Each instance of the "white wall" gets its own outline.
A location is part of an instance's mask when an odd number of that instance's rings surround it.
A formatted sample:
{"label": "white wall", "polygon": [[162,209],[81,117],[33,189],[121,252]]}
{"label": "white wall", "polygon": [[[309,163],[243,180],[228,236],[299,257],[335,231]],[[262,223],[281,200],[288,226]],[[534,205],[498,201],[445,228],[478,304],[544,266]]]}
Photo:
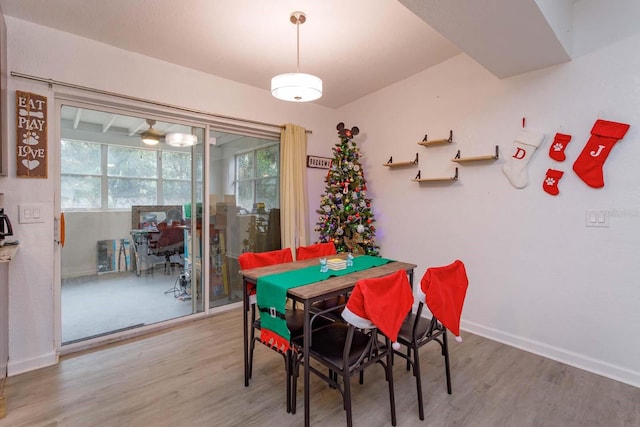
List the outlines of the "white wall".
{"label": "white wall", "polygon": [[[640,295],[635,258],[640,250],[640,191],[636,160],[640,155],[638,139],[640,104],[636,82],[640,71],[640,37],[625,32],[606,31],[607,45],[589,40],[588,32],[598,14],[584,12],[597,1],[581,0],[573,9],[580,8],[580,20],[574,23],[573,47],[583,55],[564,65],[499,81],[464,54],[335,111],[312,105],[288,104],[273,100],[269,93],[7,17],[9,36],[9,69],[202,110],[274,123],[294,122],[313,130],[308,147],[309,155],[329,156],[336,139],[335,126],[338,121],[360,126],[359,144],[375,212],[382,255],[418,263],[417,280],[428,266],[444,264],[458,257],[466,262],[471,281],[463,316],[462,328],[633,384],[640,385],[640,345],[635,338],[640,320]],[[10,268],[10,374],[54,363],[53,340],[54,329],[53,220],[39,225],[20,225],[14,220],[16,236],[21,242],[21,250]],[[605,187],[596,191],[586,186],[570,168],[587,140],[592,124],[598,117],[632,124],[629,133],[613,150],[605,166]],[[529,128],[546,132],[547,138],[529,165],[530,185],[520,191],[512,187],[500,171],[524,116]],[[418,170],[393,170],[380,166],[393,154],[395,161],[412,159],[419,151],[422,176],[449,175],[455,166],[449,160],[459,148],[465,156],[488,154],[499,144],[502,158],[493,164],[460,166],[460,181],[443,185],[420,185],[410,181]],[[0,181],[8,213],[17,219],[17,203],[44,202],[49,219],[53,215],[54,181],[15,179],[15,165],[11,163],[10,176]],[[553,165],[547,154],[551,136],[559,130],[574,136],[567,149],[568,161],[554,166],[566,172],[559,184],[561,194],[555,198],[541,191],[545,171]],[[313,227],[326,170],[308,169],[311,223]],[[585,210],[590,208],[611,210],[610,228],[585,228]],[[54,92],[43,85],[20,79],[9,79],[10,94],[18,89],[47,95],[53,107]],[[427,133],[433,138],[446,137],[453,128],[455,143],[450,146],[427,148],[415,144]],[[52,142],[56,125],[52,120],[49,130]],[[10,118],[16,113],[10,98]],[[15,140],[15,129],[10,129],[10,138]],[[48,117],[57,117],[52,108]]]}
{"label": "white wall", "polygon": [[[309,154],[325,155],[329,152],[322,145],[334,136],[337,120],[335,111],[316,105],[288,103],[276,100],[268,92],[198,72],[6,16],[8,31],[8,70],[39,76],[213,113],[276,124],[295,123],[313,131],[309,138]],[[11,375],[45,366],[56,362],[54,339],[56,316],[56,284],[54,280],[54,211],[55,168],[58,145],[55,140],[59,125],[59,116],[54,107],[56,93],[72,93],[64,88],[48,88],[46,84],[10,77],[8,83],[9,103],[9,124],[15,123],[15,91],[20,90],[47,96],[49,104],[49,179],[16,179],[15,174],[15,161],[9,163],[9,177],[0,179],[0,193],[4,193],[5,210],[13,220],[15,238],[20,239],[20,250],[9,268],[10,330],[10,360],[8,370]],[[38,224],[17,224],[18,203],[43,202],[45,222]],[[321,183],[311,181],[309,187],[311,204],[318,200],[323,187]],[[9,130],[9,153],[15,153],[16,130],[14,124]]]}
{"label": "white wall", "polygon": [[[640,387],[640,343],[637,339],[640,317],[639,255],[640,249],[640,174],[637,163],[640,156],[640,99],[638,88],[640,36],[636,34],[574,59],[571,63],[503,80],[495,78],[464,54],[340,109],[347,125],[361,127],[359,145],[365,157],[364,165],[376,215],[382,256],[416,262],[418,282],[427,267],[446,264],[458,258],[466,263],[470,282],[463,314],[463,329],[614,378]],[[597,118],[632,124],[628,134],[613,149],[604,167],[605,188],[593,189],[584,184],[571,169],[573,163],[589,138],[590,130]],[[509,155],[513,140],[525,116],[527,128],[544,132],[548,136],[529,163],[529,185],[521,191],[512,187],[500,169]],[[460,148],[463,156],[491,154],[498,143],[502,157],[494,163],[459,165],[459,182],[427,185],[410,182],[420,168],[423,177],[452,175],[456,164],[450,161]],[[548,155],[550,141],[557,131],[573,135],[565,162],[554,164]],[[605,209],[611,212],[609,228],[585,228],[585,209]],[[543,192],[542,181],[551,166],[566,173],[559,183],[560,194],[555,197]],[[446,138],[450,129],[454,130],[454,145],[426,148],[416,144],[427,133],[432,138]],[[392,169],[381,166],[392,154],[394,161],[412,160],[417,152],[421,155],[418,168]],[[573,44],[585,47],[583,34],[577,33]]]}
{"label": "white wall", "polygon": [[65,236],[65,245],[62,251],[62,265],[61,274],[63,278],[68,278],[96,274],[97,268],[97,242],[103,240],[126,239],[131,240],[132,219],[131,211],[119,211],[65,212],[66,231]]}

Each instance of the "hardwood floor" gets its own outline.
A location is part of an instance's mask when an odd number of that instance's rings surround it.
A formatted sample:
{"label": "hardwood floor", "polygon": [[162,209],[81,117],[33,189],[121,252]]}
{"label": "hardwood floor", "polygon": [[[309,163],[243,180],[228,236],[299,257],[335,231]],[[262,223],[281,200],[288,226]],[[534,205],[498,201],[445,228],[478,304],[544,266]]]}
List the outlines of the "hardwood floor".
{"label": "hardwood floor", "polygon": [[[301,384],[298,391],[298,408],[296,416],[285,412],[285,378],[282,358],[262,345],[256,349],[253,379],[246,389],[243,384],[242,327],[241,310],[235,310],[148,336],[86,352],[63,357],[58,365],[8,378],[5,390],[8,408],[7,418],[0,420],[0,426],[24,427],[85,426],[303,426],[303,402]],[[482,427],[509,426],[520,427],[559,426],[640,426],[640,389],[624,384],[470,334],[464,333],[461,345],[451,340],[453,395],[446,394],[443,361],[435,346],[422,352],[423,380],[426,420],[422,423],[418,418],[415,382],[400,359],[396,359],[394,375],[399,426],[467,426]],[[352,381],[354,426],[389,426],[390,421],[387,391],[382,368],[367,370],[364,386]],[[346,423],[339,393],[312,376],[311,420],[313,426],[340,426]]]}

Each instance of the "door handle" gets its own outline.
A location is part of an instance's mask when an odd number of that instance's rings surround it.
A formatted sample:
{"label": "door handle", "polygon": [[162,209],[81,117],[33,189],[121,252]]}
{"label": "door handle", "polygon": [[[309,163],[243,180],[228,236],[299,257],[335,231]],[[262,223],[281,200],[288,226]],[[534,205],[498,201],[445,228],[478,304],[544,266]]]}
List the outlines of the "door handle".
{"label": "door handle", "polygon": [[65,223],[64,214],[65,213],[61,212],[60,217],[56,222],[58,230],[57,229],[58,239],[54,242],[60,246],[64,248],[65,238]]}

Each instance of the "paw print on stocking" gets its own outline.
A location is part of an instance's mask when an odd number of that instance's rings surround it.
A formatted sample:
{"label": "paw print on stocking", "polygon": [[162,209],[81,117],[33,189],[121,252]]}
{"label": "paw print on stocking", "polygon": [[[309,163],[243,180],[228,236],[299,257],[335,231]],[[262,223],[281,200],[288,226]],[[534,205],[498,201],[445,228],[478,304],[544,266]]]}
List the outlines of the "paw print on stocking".
{"label": "paw print on stocking", "polygon": [[549,151],[549,156],[554,160],[561,162],[565,160],[566,158],[564,151],[567,145],[571,140],[572,136],[567,134],[556,133],[554,140],[551,145]]}
{"label": "paw print on stocking", "polygon": [[554,196],[559,194],[558,183],[564,174],[564,172],[562,171],[552,169],[548,169],[546,176],[543,182],[543,190],[549,194]]}

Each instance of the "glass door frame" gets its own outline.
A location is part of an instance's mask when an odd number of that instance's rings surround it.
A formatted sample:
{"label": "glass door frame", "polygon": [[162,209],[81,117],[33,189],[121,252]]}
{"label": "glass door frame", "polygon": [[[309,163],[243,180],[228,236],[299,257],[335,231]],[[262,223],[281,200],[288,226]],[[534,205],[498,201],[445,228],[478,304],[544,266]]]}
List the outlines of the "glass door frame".
{"label": "glass door frame", "polygon": [[[209,143],[210,127],[205,121],[201,121],[194,117],[190,120],[186,118],[184,113],[167,108],[153,108],[142,102],[130,102],[124,104],[110,100],[89,99],[69,93],[55,93],[55,143],[50,151],[53,155],[53,175],[55,183],[54,200],[54,303],[54,345],[57,355],[70,353],[92,347],[165,328],[210,314],[209,301],[209,236],[205,231],[209,229],[209,204],[207,200],[209,192]],[[194,272],[192,282],[199,280],[202,311],[197,312],[198,299],[192,294],[192,314],[93,339],[62,347],[62,311],[61,288],[62,284],[61,269],[61,214],[62,210],[60,197],[61,185],[61,139],[62,135],[61,110],[63,105],[137,117],[149,118],[204,129],[201,152],[192,152],[192,170],[191,201],[193,208],[202,202],[202,238],[200,248],[196,247],[197,239],[191,239],[191,246],[188,250],[192,254],[200,253],[200,272],[195,272],[196,263],[193,263]],[[196,192],[196,168],[198,156],[202,156],[202,200],[195,200]],[[192,220],[197,225],[198,209],[192,209]]]}

